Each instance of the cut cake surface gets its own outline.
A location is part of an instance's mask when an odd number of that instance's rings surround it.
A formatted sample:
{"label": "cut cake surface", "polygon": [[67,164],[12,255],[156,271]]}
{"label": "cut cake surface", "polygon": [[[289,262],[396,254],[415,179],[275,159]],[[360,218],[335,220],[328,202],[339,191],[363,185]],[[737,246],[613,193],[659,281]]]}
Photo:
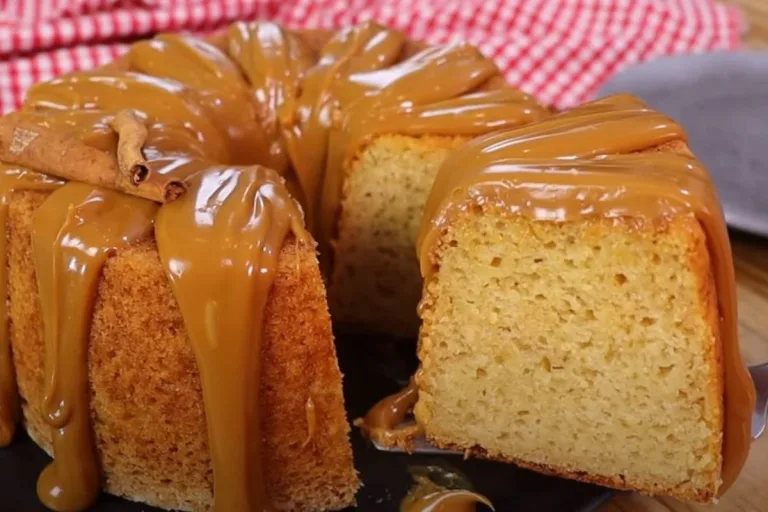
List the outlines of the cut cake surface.
{"label": "cut cake surface", "polygon": [[439,167],[450,152],[466,141],[465,137],[417,137],[389,135],[380,137],[361,151],[346,178],[332,273],[329,285],[329,303],[334,321],[349,331],[384,333],[401,337],[413,336],[418,332],[419,320],[416,310],[423,284],[419,271],[416,246],[424,205]]}
{"label": "cut cake surface", "polygon": [[684,217],[644,230],[621,224],[590,222],[560,224],[522,220],[495,210],[461,214],[443,237],[437,256],[441,268],[426,290],[420,351],[419,400],[414,413],[430,439],[440,446],[458,448],[556,474],[609,486],[702,501],[712,500],[719,485],[721,457],[722,382],[717,343],[717,308],[705,238],[695,218]]}

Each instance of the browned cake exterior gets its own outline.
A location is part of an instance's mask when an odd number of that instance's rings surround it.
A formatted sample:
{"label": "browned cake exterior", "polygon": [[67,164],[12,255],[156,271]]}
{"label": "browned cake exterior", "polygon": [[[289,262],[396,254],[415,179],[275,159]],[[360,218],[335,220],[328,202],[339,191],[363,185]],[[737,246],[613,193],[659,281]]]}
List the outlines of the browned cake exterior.
{"label": "browned cake exterior", "polygon": [[[97,295],[90,338],[89,367],[92,418],[107,492],[168,509],[208,510],[212,502],[212,477],[200,381],[194,355],[187,339],[183,321],[153,241],[149,239],[110,258],[104,268]],[[281,510],[306,511],[339,509],[353,504],[359,481],[353,466],[341,386],[341,377],[335,356],[329,318],[314,248],[289,237],[281,250],[279,266],[266,310],[261,397],[264,463],[267,488],[274,506]],[[17,192],[9,208],[9,249],[11,337],[26,427],[33,439],[50,452],[50,430],[41,420],[44,356],[41,319],[31,249],[32,214],[46,196],[40,192]],[[305,404],[310,396],[315,404],[313,434]]]}

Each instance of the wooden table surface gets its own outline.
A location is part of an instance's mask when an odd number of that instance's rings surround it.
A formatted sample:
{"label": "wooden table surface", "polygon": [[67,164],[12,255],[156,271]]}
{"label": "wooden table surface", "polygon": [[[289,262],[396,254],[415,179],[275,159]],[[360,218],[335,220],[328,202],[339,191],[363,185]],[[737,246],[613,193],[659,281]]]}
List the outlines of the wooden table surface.
{"label": "wooden table surface", "polygon": [[[735,262],[738,292],[740,344],[745,361],[750,364],[768,361],[768,239],[732,232],[731,237]],[[599,512],[679,512],[683,511],[712,512],[768,512],[768,434],[754,442],[749,458],[739,478],[716,506],[693,505],[667,498],[651,498],[631,493],[621,493],[601,508]],[[734,2],[742,5],[750,25],[745,37],[747,45],[754,48],[768,48],[768,0],[739,0]]]}

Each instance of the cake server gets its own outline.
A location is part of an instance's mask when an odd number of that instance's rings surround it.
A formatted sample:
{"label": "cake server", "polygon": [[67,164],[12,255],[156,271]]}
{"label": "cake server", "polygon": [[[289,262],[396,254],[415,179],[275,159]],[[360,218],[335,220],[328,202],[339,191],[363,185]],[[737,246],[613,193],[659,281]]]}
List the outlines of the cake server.
{"label": "cake server", "polygon": [[[747,367],[755,384],[757,398],[755,410],[753,411],[752,424],[752,437],[753,441],[759,438],[765,432],[768,415],[768,362]],[[463,455],[463,452],[452,450],[441,449],[431,445],[424,437],[419,437],[413,441],[413,453],[437,455]],[[401,453],[405,451],[400,448],[384,446],[374,441],[373,445],[378,451],[396,452]]]}

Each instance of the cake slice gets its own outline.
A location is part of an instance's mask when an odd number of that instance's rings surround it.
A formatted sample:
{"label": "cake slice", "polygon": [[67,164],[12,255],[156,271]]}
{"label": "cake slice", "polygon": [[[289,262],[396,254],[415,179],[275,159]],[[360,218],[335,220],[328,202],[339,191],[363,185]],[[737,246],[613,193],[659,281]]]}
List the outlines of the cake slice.
{"label": "cake slice", "polygon": [[448,159],[440,170],[426,208],[420,239],[420,264],[426,281],[421,305],[420,366],[416,379],[420,395],[413,414],[429,439],[438,446],[464,450],[473,455],[512,462],[531,469],[623,489],[705,502],[712,501],[733,482],[746,458],[754,390],[738,353],[733,271],[727,234],[717,198],[708,175],[687,149],[685,135],[677,124],[631,97],[617,95],[525,127],[476,139]]}

